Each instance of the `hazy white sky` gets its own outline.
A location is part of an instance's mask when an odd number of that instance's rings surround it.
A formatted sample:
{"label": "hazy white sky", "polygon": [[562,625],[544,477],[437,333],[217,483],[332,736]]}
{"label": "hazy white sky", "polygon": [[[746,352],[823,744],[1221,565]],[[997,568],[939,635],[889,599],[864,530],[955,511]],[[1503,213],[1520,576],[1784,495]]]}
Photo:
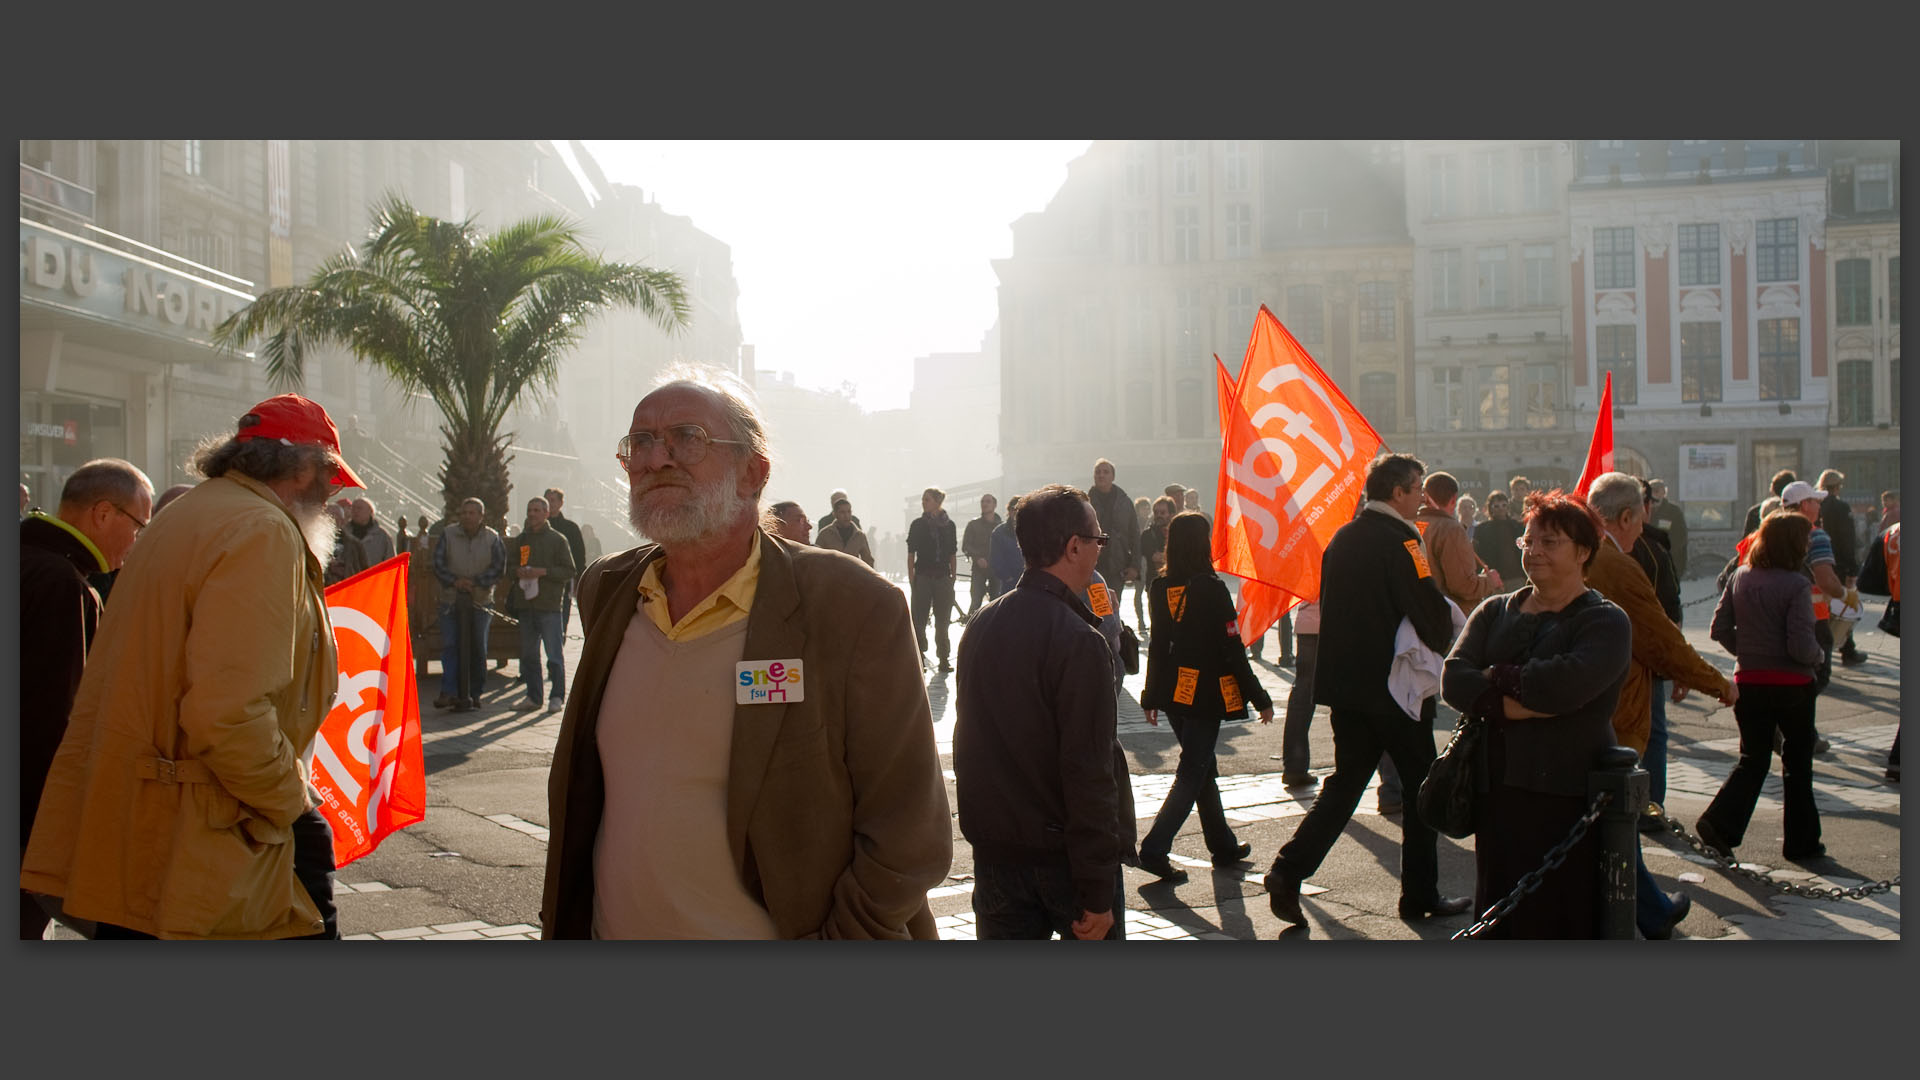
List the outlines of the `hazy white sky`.
{"label": "hazy white sky", "polygon": [[1042,210],[1066,178],[1066,163],[1090,147],[1090,140],[970,142],[837,142],[583,141],[609,181],[637,186],[669,212],[690,217],[696,227],[730,245],[740,295],[739,312],[745,342],[755,346],[757,368],[793,372],[799,385],[832,389],[849,380],[858,386],[857,401],[868,411],[907,405],[914,358],[932,353],[976,351],[997,316],[997,280],[988,260],[1011,255],[1011,223],[1023,214]]}

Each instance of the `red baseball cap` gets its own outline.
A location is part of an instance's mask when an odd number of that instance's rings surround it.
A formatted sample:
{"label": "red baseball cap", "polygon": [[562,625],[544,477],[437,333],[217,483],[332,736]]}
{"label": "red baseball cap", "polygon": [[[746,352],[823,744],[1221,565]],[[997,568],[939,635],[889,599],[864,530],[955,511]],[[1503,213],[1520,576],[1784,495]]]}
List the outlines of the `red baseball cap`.
{"label": "red baseball cap", "polygon": [[297,394],[287,393],[270,398],[258,404],[241,417],[235,438],[242,441],[253,438],[276,438],[289,445],[296,443],[319,443],[332,451],[342,459],[333,476],[334,483],[363,490],[367,487],[346,465],[341,451],[337,427],[322,406]]}

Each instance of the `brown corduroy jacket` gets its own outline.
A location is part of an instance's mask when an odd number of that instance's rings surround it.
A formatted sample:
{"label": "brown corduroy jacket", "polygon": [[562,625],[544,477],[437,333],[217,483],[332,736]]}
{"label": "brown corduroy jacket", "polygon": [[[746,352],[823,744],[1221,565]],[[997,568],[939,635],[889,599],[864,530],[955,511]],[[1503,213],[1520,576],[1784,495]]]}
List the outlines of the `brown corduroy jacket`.
{"label": "brown corduroy jacket", "polygon": [[[782,938],[927,939],[937,937],[926,895],[951,869],[953,825],[905,598],[898,588],[848,556],[790,543],[762,532],[760,566],[742,660],[800,659],[809,678],[800,702],[736,706],[728,780],[727,831],[733,862],[747,891],[765,906]],[[586,639],[549,775],[550,839],[542,908],[543,938],[591,938],[594,846],[604,805],[604,780],[595,737],[606,681],[638,602],[638,583],[659,547],[646,545],[599,560],[581,576],[580,604]]]}
{"label": "brown corduroy jacket", "polygon": [[1632,624],[1632,660],[1612,720],[1618,743],[1644,754],[1651,734],[1651,691],[1654,678],[1668,678],[1686,687],[1720,697],[1727,692],[1727,679],[1692,648],[1675,624],[1665,615],[1651,582],[1636,561],[1603,535],[1598,553],[1585,574],[1586,583],[1624,611]]}

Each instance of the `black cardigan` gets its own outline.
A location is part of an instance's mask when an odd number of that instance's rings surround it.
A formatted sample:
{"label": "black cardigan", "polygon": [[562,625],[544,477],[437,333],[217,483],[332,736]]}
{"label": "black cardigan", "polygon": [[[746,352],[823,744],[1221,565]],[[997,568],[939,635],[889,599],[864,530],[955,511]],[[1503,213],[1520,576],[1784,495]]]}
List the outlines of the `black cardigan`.
{"label": "black cardigan", "polygon": [[[1152,631],[1149,643],[1146,679],[1140,701],[1143,708],[1193,713],[1207,717],[1244,718],[1246,701],[1263,711],[1273,708],[1270,696],[1254,675],[1239,635],[1236,611],[1227,587],[1218,576],[1209,571],[1180,582],[1161,577],[1152,580],[1149,592]],[[1176,700],[1182,668],[1197,672],[1190,703]],[[1179,612],[1171,610],[1169,596],[1179,597]],[[1230,680],[1234,691],[1231,702],[1226,695]]]}

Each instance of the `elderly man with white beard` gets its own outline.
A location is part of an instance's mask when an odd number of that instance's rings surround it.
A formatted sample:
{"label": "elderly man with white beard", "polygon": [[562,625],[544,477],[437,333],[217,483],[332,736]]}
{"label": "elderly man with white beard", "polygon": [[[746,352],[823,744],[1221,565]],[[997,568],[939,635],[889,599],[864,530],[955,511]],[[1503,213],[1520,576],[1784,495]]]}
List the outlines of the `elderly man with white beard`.
{"label": "elderly man with white beard", "polygon": [[337,430],[321,405],[285,393],[261,403],[240,418],[234,436],[209,438],[195,455],[194,467],[207,478],[143,528],[96,633],[65,736],[54,758],[22,866],[22,889],[61,899],[63,918],[94,921],[96,938],[335,938],[332,838],[302,760],[336,693],[339,672],[321,581],[338,526],[325,508],[339,487],[364,487],[341,458]]}
{"label": "elderly man with white beard", "polygon": [[766,430],[743,385],[721,373],[682,368],[641,400],[615,453],[629,480],[631,523],[653,542],[600,559],[582,575],[579,595],[585,640],[550,774],[550,838],[542,912],[544,938],[742,939],[817,938],[907,939],[936,937],[926,895],[951,869],[951,820],[906,604],[900,590],[850,556],[792,543],[760,528],[759,501],[772,469]]}

